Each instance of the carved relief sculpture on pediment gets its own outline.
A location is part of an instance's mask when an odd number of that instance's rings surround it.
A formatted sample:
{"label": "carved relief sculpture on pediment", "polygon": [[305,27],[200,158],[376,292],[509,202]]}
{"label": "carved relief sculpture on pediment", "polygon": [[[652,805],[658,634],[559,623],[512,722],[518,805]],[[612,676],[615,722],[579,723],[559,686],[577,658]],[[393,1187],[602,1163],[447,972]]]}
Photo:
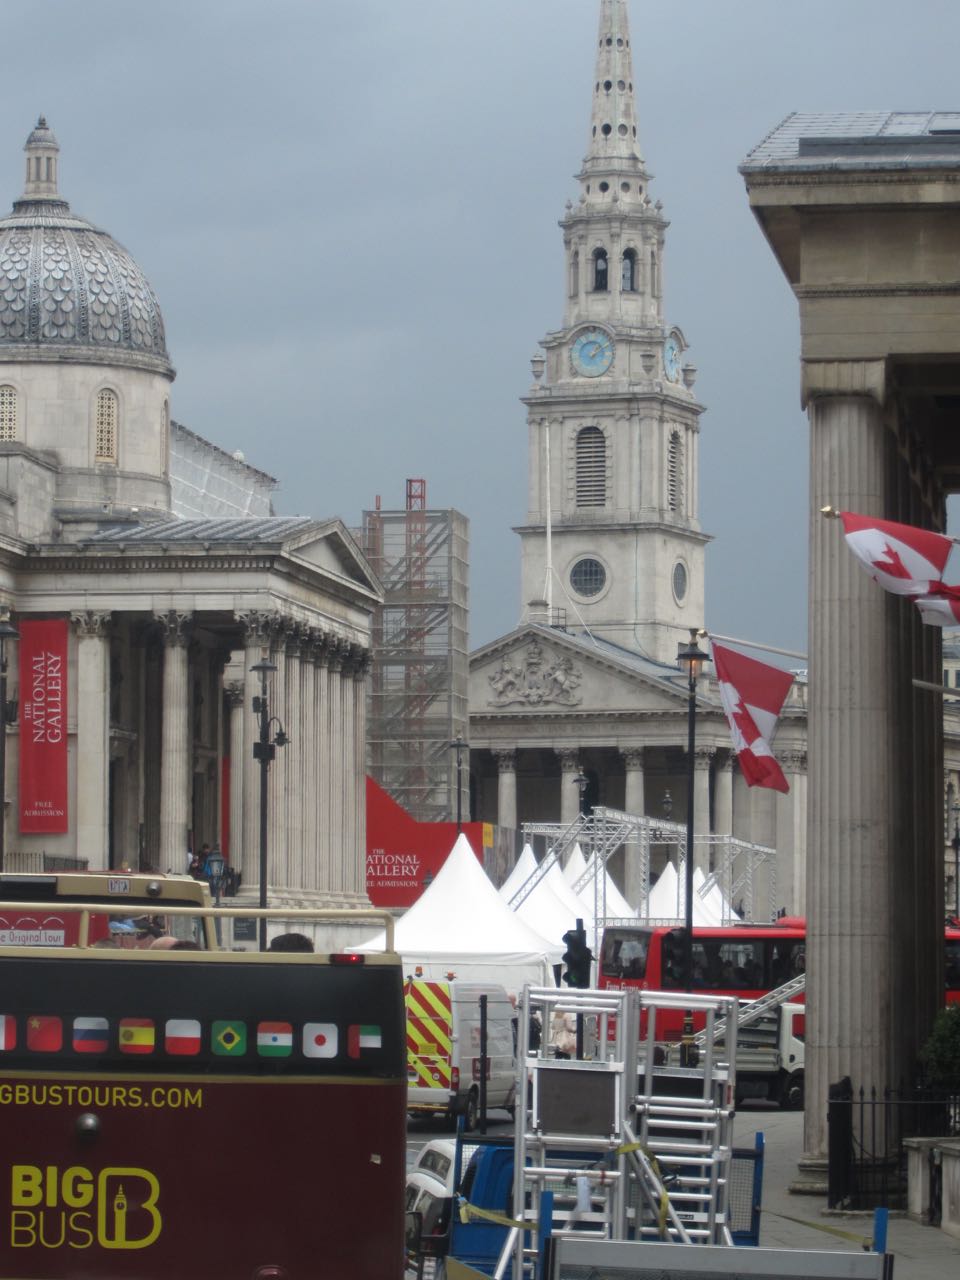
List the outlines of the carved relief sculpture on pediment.
{"label": "carved relief sculpture on pediment", "polygon": [[540,706],[550,704],[573,706],[582,702],[578,688],[582,679],[582,670],[569,656],[545,651],[535,638],[520,654],[506,654],[501,660],[500,667],[488,678],[493,690],[490,705],[498,706],[517,705]]}

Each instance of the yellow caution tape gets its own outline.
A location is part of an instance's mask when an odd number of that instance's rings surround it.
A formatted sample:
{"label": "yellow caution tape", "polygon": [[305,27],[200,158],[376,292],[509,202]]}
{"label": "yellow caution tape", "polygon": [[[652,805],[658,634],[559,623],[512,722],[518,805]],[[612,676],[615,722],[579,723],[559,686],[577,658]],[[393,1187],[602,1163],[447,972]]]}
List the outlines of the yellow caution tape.
{"label": "yellow caution tape", "polygon": [[864,1250],[873,1251],[874,1245],[873,1239],[839,1229],[825,1224],[786,1215],[769,1210],[763,1210],[764,1215],[777,1217],[790,1222],[808,1227],[860,1245]]}
{"label": "yellow caution tape", "polygon": [[669,1205],[669,1197],[662,1185],[662,1178],[656,1156],[639,1142],[623,1143],[615,1150],[614,1155],[627,1154],[641,1151],[647,1159],[661,1184],[661,1191],[659,1199],[658,1224],[658,1229],[661,1239],[666,1239],[666,1233]]}
{"label": "yellow caution tape", "polygon": [[459,1197],[458,1202],[458,1208],[461,1222],[466,1224],[475,1219],[480,1219],[509,1227],[514,1227],[524,1230],[535,1230],[538,1225],[534,1222],[526,1222],[515,1220],[504,1215],[480,1208]]}

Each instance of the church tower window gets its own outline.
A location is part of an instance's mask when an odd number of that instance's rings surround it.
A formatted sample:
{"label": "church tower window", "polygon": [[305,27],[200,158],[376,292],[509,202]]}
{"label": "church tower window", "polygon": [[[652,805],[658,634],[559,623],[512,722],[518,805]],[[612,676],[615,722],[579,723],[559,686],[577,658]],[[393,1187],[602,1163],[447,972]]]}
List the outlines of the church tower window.
{"label": "church tower window", "polygon": [[604,507],[606,500],[606,441],[602,430],[596,426],[586,426],[579,431],[576,438],[576,504],[577,508],[594,507]]}
{"label": "church tower window", "polygon": [[15,388],[10,385],[1,385],[0,390],[0,441],[11,441],[17,439],[17,394]]}
{"label": "church tower window", "polygon": [[103,389],[97,394],[95,420],[95,460],[99,462],[117,462],[118,400],[116,393],[110,389]]}
{"label": "church tower window", "polygon": [[574,251],[571,260],[570,283],[570,297],[577,297],[579,293],[579,272],[580,264],[578,251]]}
{"label": "church tower window", "polygon": [[637,255],[633,249],[627,249],[623,255],[621,277],[621,292],[633,292],[637,290]]}
{"label": "church tower window", "polygon": [[594,251],[593,258],[594,275],[593,288],[595,292],[608,292],[608,259],[606,251],[602,248]]}
{"label": "church tower window", "polygon": [[682,513],[684,505],[684,473],[683,442],[679,430],[674,430],[671,434],[669,443],[667,484],[669,509],[674,512]]}

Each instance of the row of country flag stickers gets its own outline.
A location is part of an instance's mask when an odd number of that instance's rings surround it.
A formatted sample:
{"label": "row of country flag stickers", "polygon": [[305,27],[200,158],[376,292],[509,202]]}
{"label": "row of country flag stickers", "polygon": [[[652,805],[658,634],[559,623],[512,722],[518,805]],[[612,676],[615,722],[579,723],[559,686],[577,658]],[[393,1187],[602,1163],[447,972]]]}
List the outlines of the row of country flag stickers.
{"label": "row of country flag stickers", "polygon": [[[325,1022],[306,1022],[296,1031],[292,1023],[277,1021],[262,1021],[250,1025],[241,1020],[213,1021],[209,1031],[209,1049],[214,1056],[239,1057],[248,1054],[248,1043],[255,1045],[257,1057],[291,1057],[296,1041],[305,1058],[335,1058],[340,1051],[340,1036],[337,1024]],[[104,1054],[110,1050],[111,1023],[104,1017],[76,1017],[71,1020],[52,1015],[31,1015],[25,1019],[24,1048],[37,1053],[60,1053],[69,1045],[76,1054]],[[166,1054],[176,1056],[199,1056],[204,1043],[201,1022],[193,1019],[169,1019],[162,1023],[147,1018],[127,1017],[117,1021],[116,1042],[121,1054],[152,1054],[162,1047]],[[359,1059],[365,1051],[382,1049],[382,1031],[378,1025],[348,1024],[345,1049],[349,1057]],[[18,1041],[16,1017],[0,1014],[0,1052],[16,1050]]]}

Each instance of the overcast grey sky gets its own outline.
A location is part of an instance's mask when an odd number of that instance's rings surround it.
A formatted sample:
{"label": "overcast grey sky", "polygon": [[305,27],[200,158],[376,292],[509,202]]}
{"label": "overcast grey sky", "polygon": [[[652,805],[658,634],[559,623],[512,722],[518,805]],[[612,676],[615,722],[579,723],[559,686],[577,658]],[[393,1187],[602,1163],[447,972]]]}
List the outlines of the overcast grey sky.
{"label": "overcast grey sky", "polygon": [[[112,233],[139,261],[160,298],[176,377],[173,417],[278,477],[280,512],[342,517],[351,526],[380,493],[386,507],[402,507],[406,477],[426,477],[430,506],[460,508],[471,521],[471,646],[510,630],[519,619],[519,541],[510,530],[526,513],[526,426],[521,397],[530,385],[529,357],[562,317],[561,215],[587,143],[599,0],[165,0],[34,0],[5,10],[0,162],[0,207],[22,190],[22,145],[38,114],[45,113],[61,144],[61,187],[75,209]],[[798,331],[795,302],[749,212],[737,164],[790,110],[959,109],[960,3],[943,0],[688,0],[682,5],[629,0],[641,147],[670,224],[665,261],[665,318],[686,334],[702,403],[701,519],[714,540],[707,558],[707,626],[715,631],[803,650],[806,631],[807,432],[798,397]]]}

